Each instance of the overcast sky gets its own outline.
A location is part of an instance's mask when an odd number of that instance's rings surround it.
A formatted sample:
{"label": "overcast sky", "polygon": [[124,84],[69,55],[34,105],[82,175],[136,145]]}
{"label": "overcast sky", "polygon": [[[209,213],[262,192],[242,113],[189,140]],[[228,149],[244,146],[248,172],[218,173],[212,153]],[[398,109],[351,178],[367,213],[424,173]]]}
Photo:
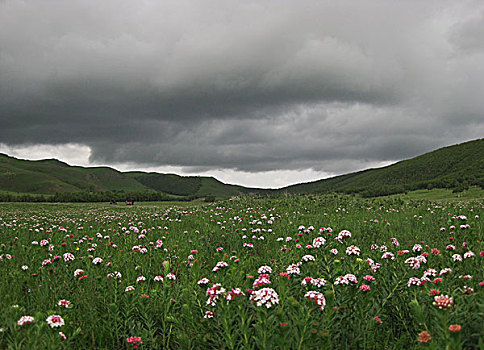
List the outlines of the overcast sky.
{"label": "overcast sky", "polygon": [[388,164],[438,148],[484,136],[484,1],[316,1],[294,0],[216,1],[24,0],[0,0],[0,152],[23,158],[56,158],[78,165],[109,165],[121,170],[138,169],[185,174],[213,175],[225,182],[261,187],[276,187]]}

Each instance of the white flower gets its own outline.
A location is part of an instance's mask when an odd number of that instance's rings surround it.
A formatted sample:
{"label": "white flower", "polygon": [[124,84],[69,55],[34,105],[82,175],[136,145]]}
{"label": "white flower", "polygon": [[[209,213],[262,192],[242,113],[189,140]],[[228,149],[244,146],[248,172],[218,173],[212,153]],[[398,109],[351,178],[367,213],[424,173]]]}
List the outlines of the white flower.
{"label": "white flower", "polygon": [[272,273],[272,268],[270,266],[264,265],[260,267],[259,266],[258,273],[261,274],[268,274]]}
{"label": "white flower", "polygon": [[257,306],[266,306],[266,308],[270,308],[274,305],[279,303],[280,299],[277,293],[274,289],[270,288],[264,288],[255,291],[251,294],[250,299],[251,301],[256,303]]}

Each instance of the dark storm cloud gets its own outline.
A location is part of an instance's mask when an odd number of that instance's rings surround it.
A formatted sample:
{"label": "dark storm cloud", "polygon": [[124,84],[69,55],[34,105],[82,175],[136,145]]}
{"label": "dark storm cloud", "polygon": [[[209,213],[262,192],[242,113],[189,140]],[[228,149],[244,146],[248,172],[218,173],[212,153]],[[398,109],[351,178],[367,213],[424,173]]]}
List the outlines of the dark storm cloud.
{"label": "dark storm cloud", "polygon": [[282,169],[312,169],[336,173],[359,169],[367,164],[410,157],[437,147],[483,136],[483,131],[484,47],[481,40],[484,14],[483,2],[422,2],[246,1],[242,2],[212,1],[205,2],[189,1],[165,2],[143,1],[36,1],[0,1],[0,142],[8,145],[77,143],[90,146],[92,160],[98,162],[181,166],[191,171],[229,168],[253,172]]}

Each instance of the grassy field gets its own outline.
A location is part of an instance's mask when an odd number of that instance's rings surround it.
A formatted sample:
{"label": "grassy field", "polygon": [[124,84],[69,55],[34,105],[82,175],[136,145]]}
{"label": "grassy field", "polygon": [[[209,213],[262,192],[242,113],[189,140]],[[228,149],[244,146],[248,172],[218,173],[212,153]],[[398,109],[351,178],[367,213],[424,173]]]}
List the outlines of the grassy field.
{"label": "grassy field", "polygon": [[13,349],[379,349],[425,348],[472,349],[483,347],[484,285],[483,200],[449,199],[446,191],[438,201],[419,200],[429,193],[416,191],[407,195],[369,199],[338,195],[316,196],[296,196],[278,199],[245,197],[209,204],[201,202],[156,202],[138,203],[134,206],[100,204],[10,203],[0,205],[0,266],[1,283],[0,348]]}
{"label": "grassy field", "polygon": [[457,201],[464,200],[475,200],[484,199],[484,191],[481,187],[473,186],[468,189],[458,193],[453,193],[452,189],[441,189],[421,190],[411,191],[405,194],[401,194],[390,196],[388,198],[397,198],[399,197],[405,200],[438,200],[436,201],[447,200]]}

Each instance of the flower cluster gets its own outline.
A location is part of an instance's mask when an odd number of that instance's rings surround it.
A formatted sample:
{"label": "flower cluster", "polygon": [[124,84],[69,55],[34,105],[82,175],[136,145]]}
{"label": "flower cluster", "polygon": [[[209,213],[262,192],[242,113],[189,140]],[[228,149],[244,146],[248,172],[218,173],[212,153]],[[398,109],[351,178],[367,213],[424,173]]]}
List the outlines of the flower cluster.
{"label": "flower cluster", "polygon": [[250,299],[251,301],[256,303],[257,306],[266,306],[266,308],[270,308],[274,305],[279,303],[280,299],[277,293],[274,289],[270,288],[262,288],[262,289],[255,291],[251,294]]}
{"label": "flower cluster", "polygon": [[138,348],[139,346],[143,344],[142,339],[141,337],[137,337],[133,336],[126,339],[127,343],[131,344],[132,345],[134,349]]}
{"label": "flower cluster", "polygon": [[452,306],[453,302],[453,298],[448,296],[449,295],[442,295],[438,296],[435,296],[434,299],[433,305],[438,307],[440,309],[450,308]]}
{"label": "flower cluster", "polygon": [[306,299],[307,298],[315,302],[321,310],[325,310],[324,309],[326,305],[326,301],[324,296],[323,293],[316,291],[310,291],[305,294]]}
{"label": "flower cluster", "polygon": [[53,328],[60,327],[64,325],[64,319],[59,315],[49,315],[51,316],[47,317],[46,321],[52,329]]}
{"label": "flower cluster", "polygon": [[216,306],[216,303],[220,295],[224,294],[226,290],[222,287],[220,283],[216,283],[207,289],[206,294],[208,297],[206,304],[212,306]]}

